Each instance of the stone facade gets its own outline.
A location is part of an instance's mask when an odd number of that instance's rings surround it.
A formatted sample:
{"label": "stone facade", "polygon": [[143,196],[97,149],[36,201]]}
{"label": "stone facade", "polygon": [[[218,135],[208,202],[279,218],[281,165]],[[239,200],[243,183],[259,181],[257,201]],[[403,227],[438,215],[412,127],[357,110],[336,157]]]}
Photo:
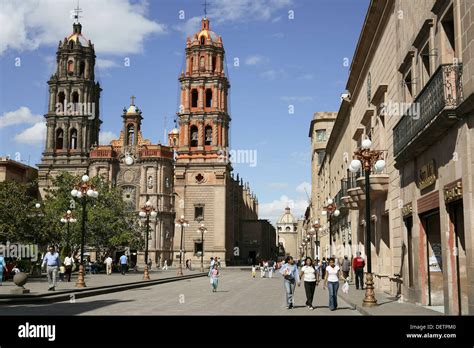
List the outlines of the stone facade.
{"label": "stone facade", "polygon": [[[176,151],[175,176],[176,210],[178,216],[183,216],[189,223],[189,227],[185,230],[183,238],[183,250],[187,258],[198,262],[201,247],[200,236],[195,232],[202,222],[207,229],[204,251],[208,263],[207,255],[221,258],[223,265],[245,263],[250,255],[242,255],[239,250],[242,241],[241,220],[258,220],[258,203],[248,184],[233,178],[231,162],[229,156],[229,134],[230,117],[228,110],[228,96],[230,84],[224,68],[224,49],[221,37],[210,30],[208,18],[202,18],[200,31],[186,41],[186,69],[179,78],[181,88],[180,105],[178,114],[179,130],[171,133],[169,138]],[[175,258],[179,256],[181,237],[174,239]]]}
{"label": "stone facade", "polygon": [[10,181],[14,181],[18,183],[26,184],[31,182],[37,179],[38,175],[38,170],[35,168],[22,163],[11,159],[7,157],[0,157],[0,182]]}
{"label": "stone facade", "polygon": [[[322,197],[334,197],[342,214],[332,222],[335,245],[350,243],[353,251],[364,250],[365,204],[364,183],[360,173],[353,174],[346,171],[354,153],[364,138],[371,138],[373,149],[384,150],[386,166],[382,172],[370,176],[371,202],[372,270],[375,275],[375,288],[400,296],[405,300],[425,305],[438,306],[450,314],[474,314],[474,261],[472,253],[474,240],[473,157],[473,67],[474,27],[470,16],[474,13],[474,2],[457,0],[405,1],[382,1],[371,2],[352,63],[346,88],[351,97],[342,101],[327,145],[325,158],[319,172]],[[320,217],[317,211],[314,218]]]}

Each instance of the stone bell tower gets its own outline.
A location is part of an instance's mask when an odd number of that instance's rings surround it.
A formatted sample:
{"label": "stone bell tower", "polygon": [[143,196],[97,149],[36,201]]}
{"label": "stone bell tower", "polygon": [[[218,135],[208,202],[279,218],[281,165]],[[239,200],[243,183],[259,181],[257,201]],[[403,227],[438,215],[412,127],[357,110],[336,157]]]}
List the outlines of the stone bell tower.
{"label": "stone bell tower", "polygon": [[99,130],[101,122],[99,118],[99,101],[101,89],[99,83],[94,80],[95,53],[93,44],[82,35],[82,26],[77,20],[73,25],[73,32],[63,40],[59,42],[57,53],[57,66],[56,71],[48,81],[49,91],[48,109],[45,115],[47,129],[46,140],[41,162],[39,166],[39,180],[40,192],[43,194],[45,188],[51,185],[51,179],[61,171],[66,171],[81,174],[86,172],[88,165],[88,157],[91,147],[99,142]]}
{"label": "stone bell tower", "polygon": [[[202,222],[208,230],[204,238],[204,255],[207,262],[211,256],[220,257],[223,263],[230,255],[231,250],[228,236],[229,222],[228,200],[227,198],[231,167],[228,157],[229,140],[228,135],[230,119],[227,99],[230,85],[224,69],[224,57],[225,53],[221,37],[211,31],[209,19],[204,17],[201,22],[201,29],[191,38],[187,39],[185,52],[186,56],[185,69],[179,79],[181,90],[178,117],[179,131],[178,144],[175,148],[176,154],[175,175],[176,217],[184,216],[190,225],[187,229],[183,241],[185,256],[183,257],[199,260],[198,252],[202,250],[202,244],[196,230]],[[175,258],[179,253],[181,235],[177,229],[174,241]]]}

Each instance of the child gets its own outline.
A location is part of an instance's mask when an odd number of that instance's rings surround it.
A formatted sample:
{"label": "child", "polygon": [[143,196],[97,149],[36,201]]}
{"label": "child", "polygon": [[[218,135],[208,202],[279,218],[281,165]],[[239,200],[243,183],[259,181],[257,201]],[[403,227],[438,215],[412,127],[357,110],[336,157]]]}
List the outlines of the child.
{"label": "child", "polygon": [[256,268],[254,264],[252,267],[252,278],[255,278],[256,276]]}
{"label": "child", "polygon": [[64,277],[66,268],[65,268],[64,264],[62,264],[59,269],[59,277],[61,282],[64,282]]}

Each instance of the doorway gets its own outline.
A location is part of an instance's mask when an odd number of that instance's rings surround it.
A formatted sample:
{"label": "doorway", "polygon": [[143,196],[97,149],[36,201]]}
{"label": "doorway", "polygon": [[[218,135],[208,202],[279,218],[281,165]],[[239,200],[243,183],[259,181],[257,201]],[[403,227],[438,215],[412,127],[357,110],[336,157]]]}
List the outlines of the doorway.
{"label": "doorway", "polygon": [[456,283],[457,295],[455,301],[457,302],[458,314],[468,314],[468,286],[466,260],[466,251],[464,227],[463,204],[462,199],[448,205],[448,209],[450,221],[450,228],[454,233],[454,249],[456,276]]}
{"label": "doorway", "polygon": [[428,282],[427,280],[428,290],[428,306],[444,306],[443,272],[442,252],[439,209],[435,210],[421,216],[421,221],[424,228],[426,239],[426,252],[427,260],[426,258],[428,273],[427,271]]}

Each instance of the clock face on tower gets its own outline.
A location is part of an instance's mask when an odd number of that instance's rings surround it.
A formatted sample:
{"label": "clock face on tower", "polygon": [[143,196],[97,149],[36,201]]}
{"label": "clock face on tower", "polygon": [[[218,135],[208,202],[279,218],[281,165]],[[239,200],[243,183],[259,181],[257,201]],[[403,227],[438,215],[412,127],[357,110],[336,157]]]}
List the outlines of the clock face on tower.
{"label": "clock face on tower", "polygon": [[123,187],[122,192],[123,200],[125,204],[125,208],[128,210],[135,210],[136,208],[136,191],[135,187],[130,186],[127,186]]}

